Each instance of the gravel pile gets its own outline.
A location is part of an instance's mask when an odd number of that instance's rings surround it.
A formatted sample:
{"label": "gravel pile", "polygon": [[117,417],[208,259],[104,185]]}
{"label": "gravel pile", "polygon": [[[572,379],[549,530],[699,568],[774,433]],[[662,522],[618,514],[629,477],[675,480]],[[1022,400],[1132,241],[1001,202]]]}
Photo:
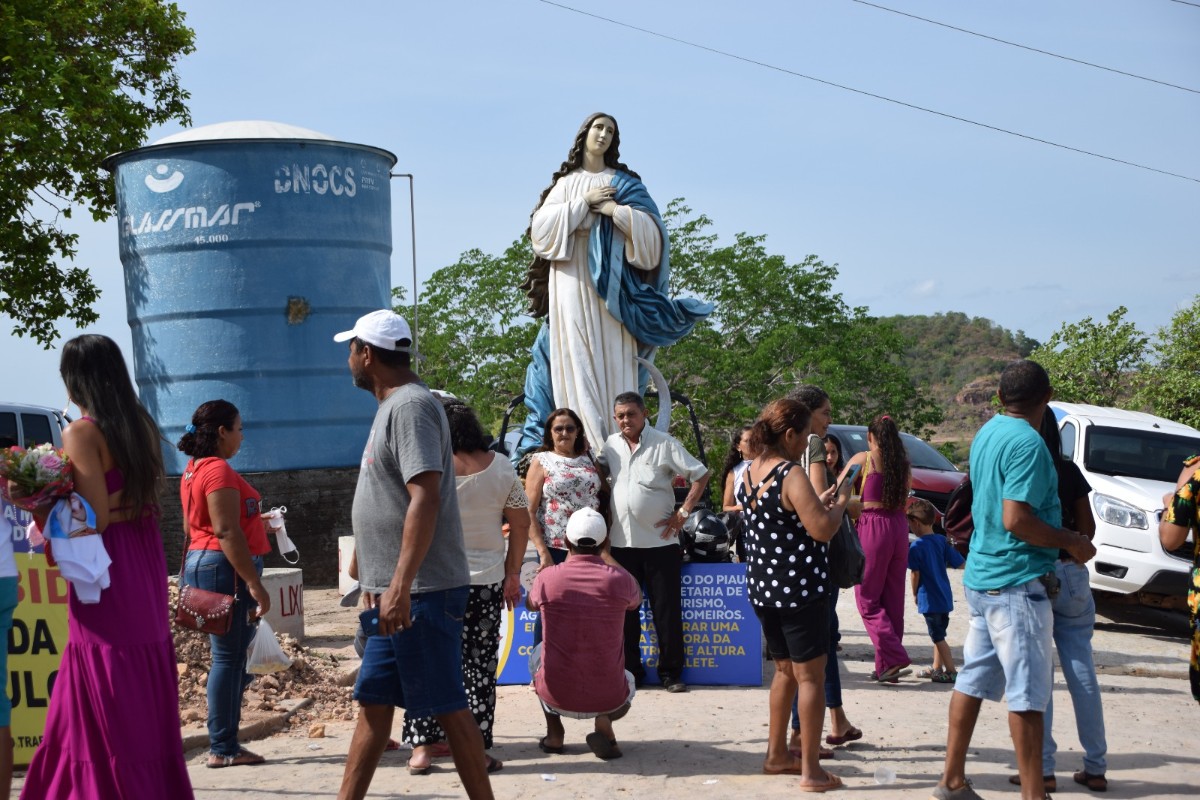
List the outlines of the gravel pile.
{"label": "gravel pile", "polygon": [[[336,655],[306,648],[289,635],[276,634],[282,648],[292,660],[291,666],[283,672],[257,676],[246,692],[244,703],[244,717],[281,710],[281,701],[311,698],[312,704],[292,715],[290,720],[291,728],[307,728],[312,722],[320,720],[350,720],[354,718],[355,706],[352,699],[352,686],[343,686],[345,673],[340,670]],[[206,688],[211,660],[208,635],[176,626],[171,622],[179,676],[180,719],[183,724],[202,722],[207,718]],[[175,589],[171,588],[171,602],[175,601]]]}

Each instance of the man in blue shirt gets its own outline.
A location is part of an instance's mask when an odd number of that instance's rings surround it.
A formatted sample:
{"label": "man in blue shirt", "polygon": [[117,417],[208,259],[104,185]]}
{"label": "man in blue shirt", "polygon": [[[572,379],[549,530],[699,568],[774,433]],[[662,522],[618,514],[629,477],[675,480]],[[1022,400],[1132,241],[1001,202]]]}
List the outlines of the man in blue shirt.
{"label": "man in blue shirt", "polygon": [[998,393],[1005,412],[986,423],[973,440],[970,456],[974,525],[963,583],[971,617],[964,649],[964,664],[956,682],[950,706],[945,771],[933,794],[934,800],[980,800],[965,778],[965,759],[983,699],[1005,699],[1024,800],[1042,800],[1044,793],[1041,753],[1044,713],[1052,688],[1052,614],[1049,593],[1060,548],[1083,564],[1097,552],[1085,535],[1062,529],[1055,468],[1037,429],[1052,393],[1048,375],[1037,362],[1023,360],[1010,363],[1002,373]]}

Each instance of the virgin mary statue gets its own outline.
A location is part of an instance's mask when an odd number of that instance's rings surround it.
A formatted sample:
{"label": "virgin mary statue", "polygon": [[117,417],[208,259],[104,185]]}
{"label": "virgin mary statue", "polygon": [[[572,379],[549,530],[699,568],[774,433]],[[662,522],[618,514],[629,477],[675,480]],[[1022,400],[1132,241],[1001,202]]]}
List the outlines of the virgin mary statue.
{"label": "virgin mary statue", "polygon": [[531,299],[531,313],[548,318],[534,344],[525,384],[525,403],[529,410],[517,453],[542,444],[544,421],[555,408],[572,408],[582,419],[589,444],[598,449],[615,428],[612,418],[613,398],[625,391],[645,392],[649,373],[637,362],[638,356],[651,363],[655,348],[675,343],[711,312],[713,306],[691,298],[672,299],[666,294],[669,282],[669,243],[661,215],[637,173],[619,161],[620,131],[613,116],[596,112],[583,121],[568,156],[541,195],[527,231],[536,257],[523,288]]}

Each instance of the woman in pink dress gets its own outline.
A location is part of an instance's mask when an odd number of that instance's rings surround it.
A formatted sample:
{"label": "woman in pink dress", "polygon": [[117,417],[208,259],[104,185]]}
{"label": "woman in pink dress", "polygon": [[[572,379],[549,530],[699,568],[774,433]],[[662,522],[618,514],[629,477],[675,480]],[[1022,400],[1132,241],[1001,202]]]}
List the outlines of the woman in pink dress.
{"label": "woman in pink dress", "polygon": [[111,584],[94,604],[81,604],[72,589],[69,599],[69,634],[52,694],[43,739],[35,752],[20,796],[25,800],[144,800],[148,798],[193,798],[182,750],[175,655],[169,627],[165,560],[158,523],[157,490],[163,471],[158,427],[136,398],[124,359],[115,341],[100,335],[83,335],[65,343],[59,368],[70,397],[83,414],[63,432],[63,447],[74,466],[76,489],[95,510],[97,530],[111,559]]}

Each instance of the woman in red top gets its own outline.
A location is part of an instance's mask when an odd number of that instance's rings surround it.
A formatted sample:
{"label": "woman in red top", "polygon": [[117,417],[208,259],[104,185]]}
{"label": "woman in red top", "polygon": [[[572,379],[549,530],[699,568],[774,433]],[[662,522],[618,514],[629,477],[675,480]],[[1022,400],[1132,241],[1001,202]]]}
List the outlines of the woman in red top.
{"label": "woman in red top", "polygon": [[236,406],[224,400],[213,400],[198,406],[177,448],[191,457],[180,484],[185,533],[190,537],[184,572],[185,584],[207,590],[236,595],[231,628],[225,635],[210,635],[212,662],[207,684],[210,755],[206,765],[211,768],[262,763],[264,758],[240,747],[237,739],[243,695],[252,677],[245,672],[247,650],[257,630],[257,619],[268,611],[271,603],[260,578],[264,556],[270,548],[260,510],[260,495],[226,462],[239,451],[243,439],[242,422]]}

